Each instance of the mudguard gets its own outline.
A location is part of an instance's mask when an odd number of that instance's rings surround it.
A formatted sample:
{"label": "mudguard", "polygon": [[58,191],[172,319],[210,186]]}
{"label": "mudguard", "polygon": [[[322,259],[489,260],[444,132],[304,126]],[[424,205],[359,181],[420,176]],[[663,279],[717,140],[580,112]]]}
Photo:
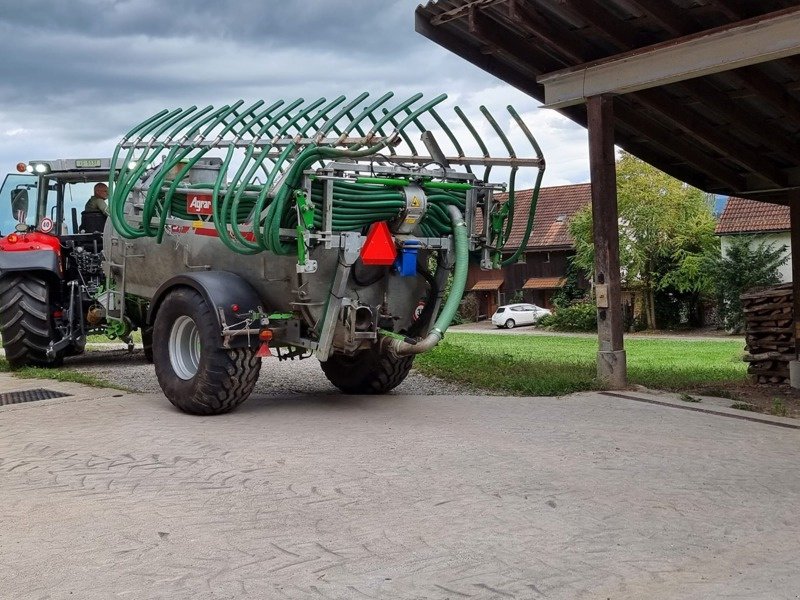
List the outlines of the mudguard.
{"label": "mudguard", "polygon": [[51,272],[60,278],[61,272],[58,254],[52,250],[48,249],[41,250],[15,251],[12,252],[0,250],[0,277],[7,273],[19,271],[42,271]]}
{"label": "mudguard", "polygon": [[180,274],[164,282],[156,291],[151,301],[147,317],[147,325],[153,325],[161,303],[168,293],[177,287],[189,287],[200,293],[211,308],[220,329],[220,346],[235,348],[248,347],[257,342],[250,336],[240,336],[230,337],[227,344],[223,343],[222,329],[241,322],[252,311],[262,312],[262,302],[253,287],[241,277],[228,271],[204,271]]}

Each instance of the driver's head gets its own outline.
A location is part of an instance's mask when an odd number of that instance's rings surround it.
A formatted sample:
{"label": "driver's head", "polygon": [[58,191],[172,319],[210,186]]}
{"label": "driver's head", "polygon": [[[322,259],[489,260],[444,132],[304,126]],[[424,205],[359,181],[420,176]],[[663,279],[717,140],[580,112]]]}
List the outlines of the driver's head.
{"label": "driver's head", "polygon": [[94,187],[94,194],[95,196],[103,199],[107,199],[108,195],[108,186],[104,183],[97,183]]}

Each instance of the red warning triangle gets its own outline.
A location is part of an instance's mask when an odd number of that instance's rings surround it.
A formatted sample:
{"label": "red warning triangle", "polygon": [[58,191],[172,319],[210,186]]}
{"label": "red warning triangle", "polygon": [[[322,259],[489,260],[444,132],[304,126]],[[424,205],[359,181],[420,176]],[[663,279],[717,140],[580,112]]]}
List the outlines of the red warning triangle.
{"label": "red warning triangle", "polygon": [[397,251],[386,221],[373,223],[371,226],[360,254],[362,261],[365,265],[392,265],[396,259]]}

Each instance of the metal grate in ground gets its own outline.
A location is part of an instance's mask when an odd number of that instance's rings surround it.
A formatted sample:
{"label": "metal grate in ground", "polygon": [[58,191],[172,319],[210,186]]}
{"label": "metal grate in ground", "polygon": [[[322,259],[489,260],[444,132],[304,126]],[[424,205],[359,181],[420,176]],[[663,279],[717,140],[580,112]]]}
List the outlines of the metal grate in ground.
{"label": "metal grate in ground", "polygon": [[38,388],[29,390],[0,393],[0,406],[14,404],[37,401],[56,398],[71,396],[71,394],[45,389]]}

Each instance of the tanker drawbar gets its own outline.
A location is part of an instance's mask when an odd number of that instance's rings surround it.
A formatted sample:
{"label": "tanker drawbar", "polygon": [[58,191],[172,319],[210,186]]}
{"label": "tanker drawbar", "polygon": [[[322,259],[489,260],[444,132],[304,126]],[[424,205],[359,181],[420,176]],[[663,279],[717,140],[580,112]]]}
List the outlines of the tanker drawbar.
{"label": "tanker drawbar", "polygon": [[[117,146],[111,163],[127,165],[112,175],[109,185],[110,222],[104,243],[107,273],[119,293],[122,310],[132,297],[150,305],[143,327],[164,394],[176,405],[191,413],[214,414],[234,408],[249,395],[259,374],[260,357],[272,353],[285,360],[316,355],[328,380],[347,393],[383,393],[398,385],[410,370],[414,355],[435,347],[454,318],[464,291],[470,262],[491,270],[516,262],[528,241],[545,163],[538,144],[517,112],[509,106],[506,120],[515,136],[508,136],[485,107],[476,127],[457,106],[445,116],[446,95],[427,100],[418,94],[397,103],[390,92],[374,100],[364,93],[352,98],[243,103],[161,111],[133,128]],[[522,168],[533,168],[534,193],[528,214],[515,215],[515,183]],[[523,242],[511,251],[505,249],[515,219],[524,219]],[[531,147],[533,157],[518,157],[508,137],[524,138]],[[488,147],[503,147],[503,156],[492,156]],[[493,132],[488,146],[478,130]]]}

